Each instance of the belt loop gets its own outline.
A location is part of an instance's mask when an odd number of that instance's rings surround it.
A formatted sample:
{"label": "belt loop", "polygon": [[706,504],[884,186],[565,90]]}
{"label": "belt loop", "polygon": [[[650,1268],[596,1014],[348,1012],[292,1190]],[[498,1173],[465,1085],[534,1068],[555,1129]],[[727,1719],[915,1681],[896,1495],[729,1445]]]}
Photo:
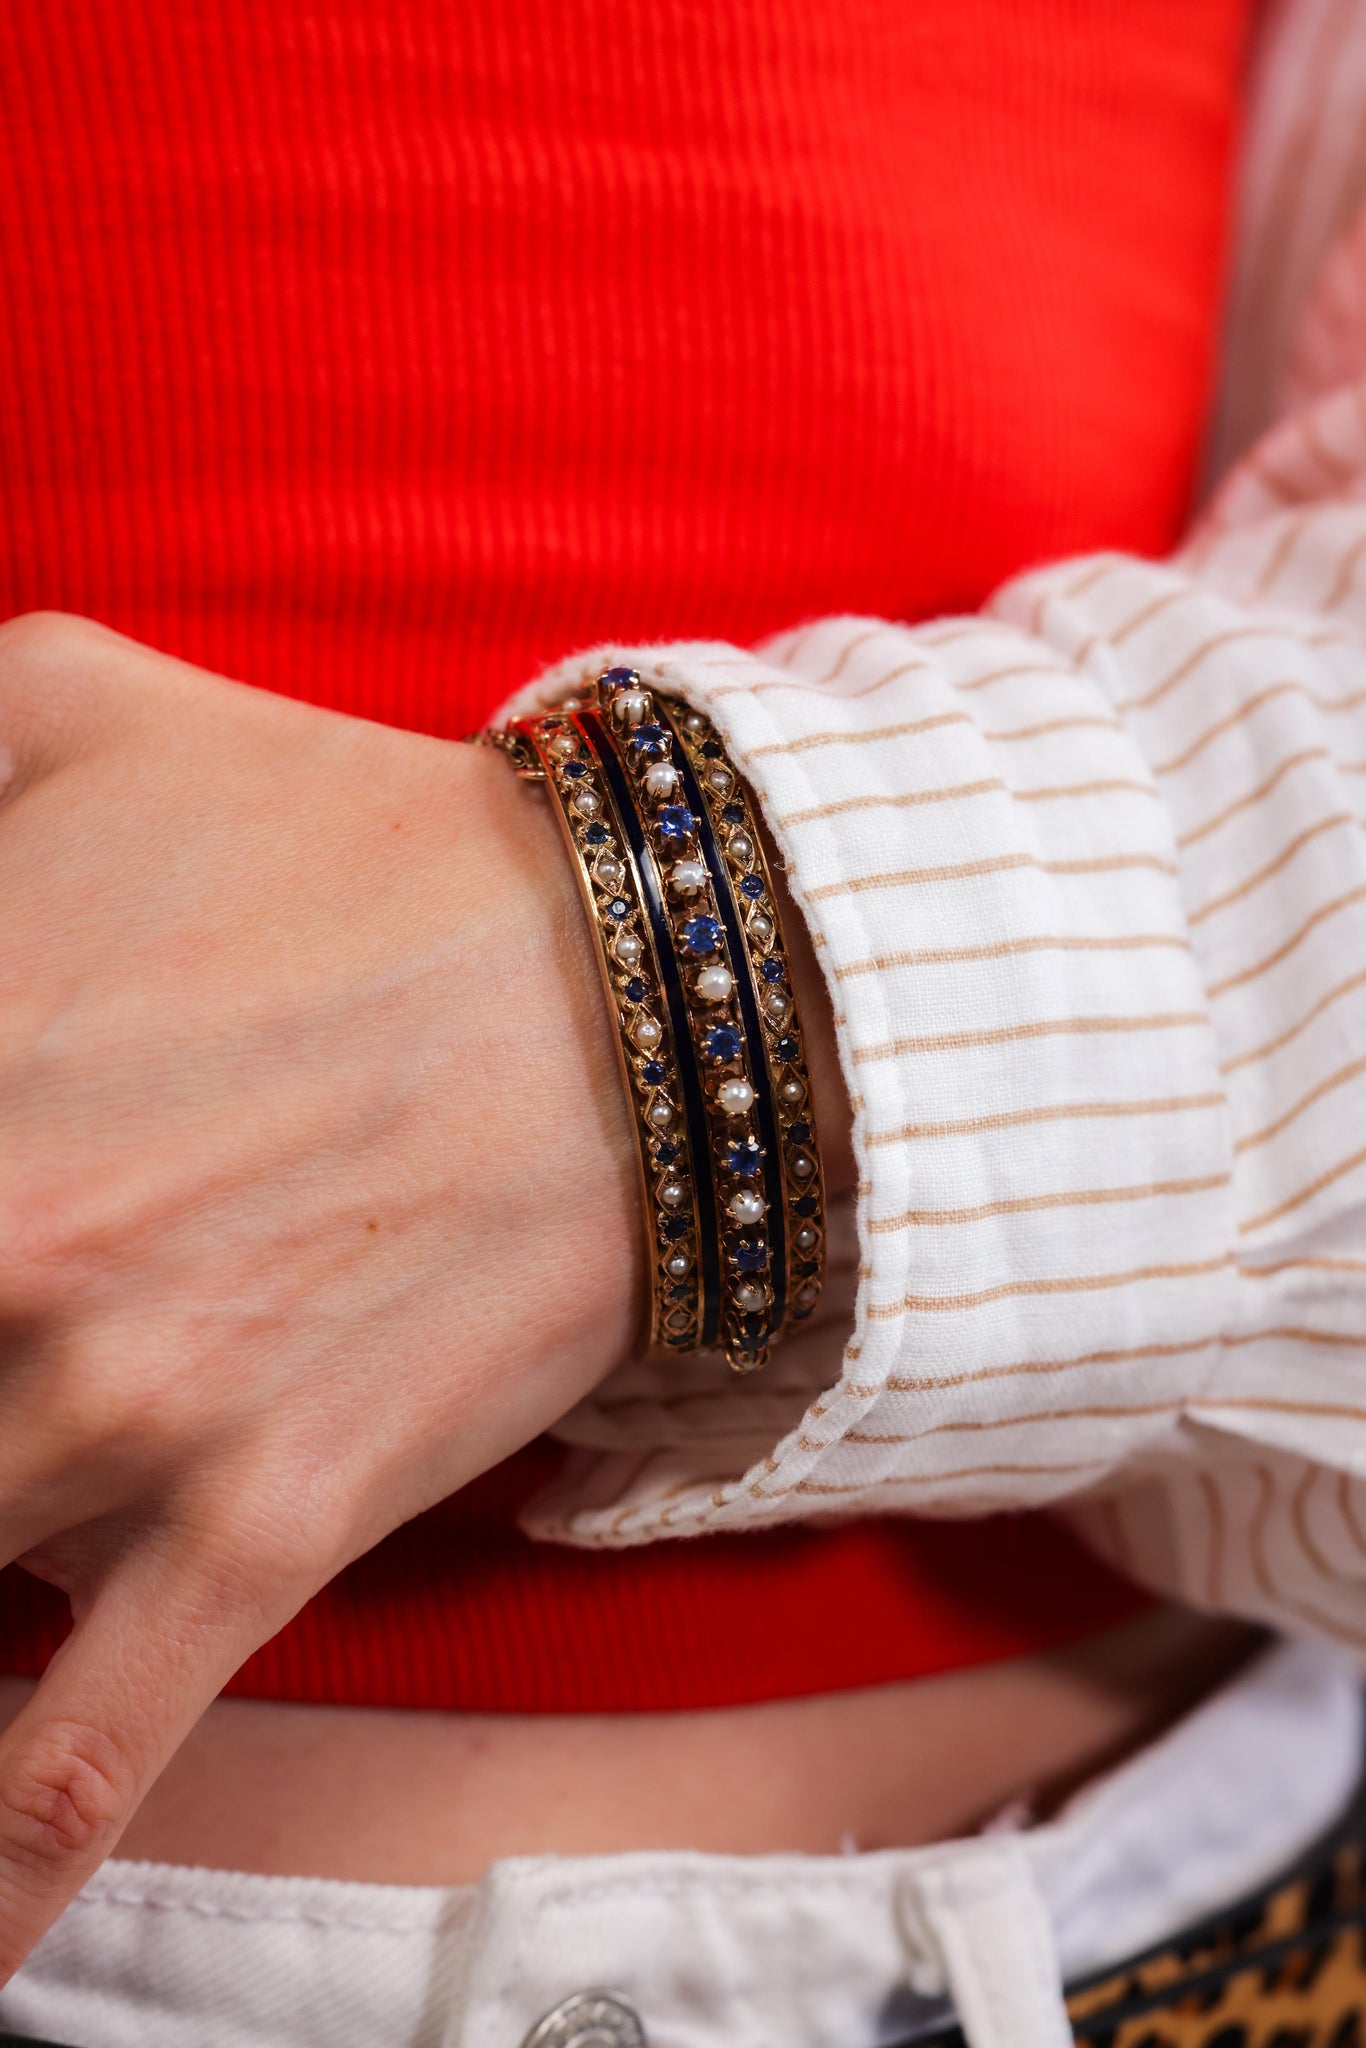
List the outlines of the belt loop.
{"label": "belt loop", "polygon": [[1022,1842],[1006,1836],[959,1844],[906,1870],[899,1898],[910,1988],[926,1993],[949,1992],[969,2048],[1072,2048],[1073,2036],[1066,2012],[1050,1917]]}

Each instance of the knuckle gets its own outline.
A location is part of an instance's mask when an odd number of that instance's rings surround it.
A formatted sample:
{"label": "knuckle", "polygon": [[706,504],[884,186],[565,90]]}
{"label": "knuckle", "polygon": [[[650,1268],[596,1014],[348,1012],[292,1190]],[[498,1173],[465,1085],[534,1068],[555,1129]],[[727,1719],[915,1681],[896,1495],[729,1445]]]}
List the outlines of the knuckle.
{"label": "knuckle", "polygon": [[136,1790],[136,1773],[128,1753],[111,1735],[85,1723],[65,1721],[50,1724],[33,1737],[10,1765],[0,1789],[0,1824],[4,1828],[6,1852],[37,1873],[103,1856],[114,1843],[132,1807]]}
{"label": "knuckle", "polygon": [[106,630],[87,619],[58,611],[30,611],[0,622],[0,678],[10,681],[32,675],[36,677],[83,663],[107,638]]}

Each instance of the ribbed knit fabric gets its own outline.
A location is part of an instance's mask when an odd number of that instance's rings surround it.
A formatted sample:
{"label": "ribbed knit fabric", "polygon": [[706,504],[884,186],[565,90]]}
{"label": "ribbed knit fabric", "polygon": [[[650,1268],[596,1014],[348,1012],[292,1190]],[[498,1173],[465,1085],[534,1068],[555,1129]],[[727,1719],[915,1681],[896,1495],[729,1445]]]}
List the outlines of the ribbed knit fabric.
{"label": "ribbed knit fabric", "polygon": [[[1080,548],[1166,549],[1185,513],[1209,388],[1245,0],[770,0],[740,8],[684,1],[276,0],[267,9],[151,0],[5,0],[0,135],[6,324],[0,330],[0,613],[50,605],[86,613],[214,670],[392,723],[454,736],[545,662],[597,637],[755,636],[824,611],[908,618],[976,604],[1009,573]],[[1065,1638],[1128,1611],[1133,1595],[1030,1522],[999,1538],[876,1524],[602,1558],[535,1550],[509,1523],[539,1466],[535,1457],[401,1535],[331,1588],[239,1680],[239,1689],[302,1698],[523,1708],[706,1704],[906,1676]],[[11,1670],[38,1669],[55,1633],[49,1596],[12,1572],[0,1579],[0,1647]]]}

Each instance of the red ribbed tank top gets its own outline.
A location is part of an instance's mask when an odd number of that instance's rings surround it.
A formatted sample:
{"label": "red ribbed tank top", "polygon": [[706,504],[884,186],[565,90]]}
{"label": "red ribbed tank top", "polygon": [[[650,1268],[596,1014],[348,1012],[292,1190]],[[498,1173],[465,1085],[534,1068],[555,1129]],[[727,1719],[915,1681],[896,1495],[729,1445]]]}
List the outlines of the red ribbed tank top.
{"label": "red ribbed tank top", "polygon": [[[62,606],[253,684],[434,734],[461,735],[539,666],[596,637],[756,636],[830,610],[908,617],[974,606],[1010,571],[1078,549],[1165,550],[1186,509],[1210,385],[1246,0],[332,0],[44,0],[0,0],[6,58],[0,109],[0,613]],[[1130,1613],[1139,1599],[1037,1518],[967,1526],[885,1521],[586,1554],[529,1543],[513,1516],[557,1455],[542,1444],[395,1535],[338,1579],[244,1669],[233,1690],[297,1700],[532,1710],[702,1706],[877,1682],[1005,1656],[1079,1635]],[[35,1673],[63,1632],[57,1597],[13,1568],[0,1575],[0,1665]]]}

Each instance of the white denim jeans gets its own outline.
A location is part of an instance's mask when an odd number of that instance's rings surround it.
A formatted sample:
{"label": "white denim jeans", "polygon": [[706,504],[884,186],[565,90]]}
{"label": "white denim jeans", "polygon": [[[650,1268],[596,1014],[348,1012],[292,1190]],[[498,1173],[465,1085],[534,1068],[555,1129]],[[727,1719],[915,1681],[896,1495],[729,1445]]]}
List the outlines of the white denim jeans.
{"label": "white denim jeans", "polygon": [[[1059,1984],[1156,1943],[1273,1876],[1342,1811],[1361,1767],[1362,1716],[1357,1665],[1322,1645],[1279,1644],[1148,1750],[1077,1795],[1054,1822],[1024,1830],[1005,1821],[975,1837],[917,1849],[828,1857],[732,1857],[679,1853],[504,1860],[471,1888],[406,1888],[112,1862],[94,1879],[0,1998],[0,2026],[82,2048],[519,2048],[546,2015],[564,2006],[536,2048],[731,2048],[883,2048],[958,2012],[973,2048],[1057,2048],[1069,2041]],[[573,1997],[593,1989],[616,1994],[595,2021]]]}

